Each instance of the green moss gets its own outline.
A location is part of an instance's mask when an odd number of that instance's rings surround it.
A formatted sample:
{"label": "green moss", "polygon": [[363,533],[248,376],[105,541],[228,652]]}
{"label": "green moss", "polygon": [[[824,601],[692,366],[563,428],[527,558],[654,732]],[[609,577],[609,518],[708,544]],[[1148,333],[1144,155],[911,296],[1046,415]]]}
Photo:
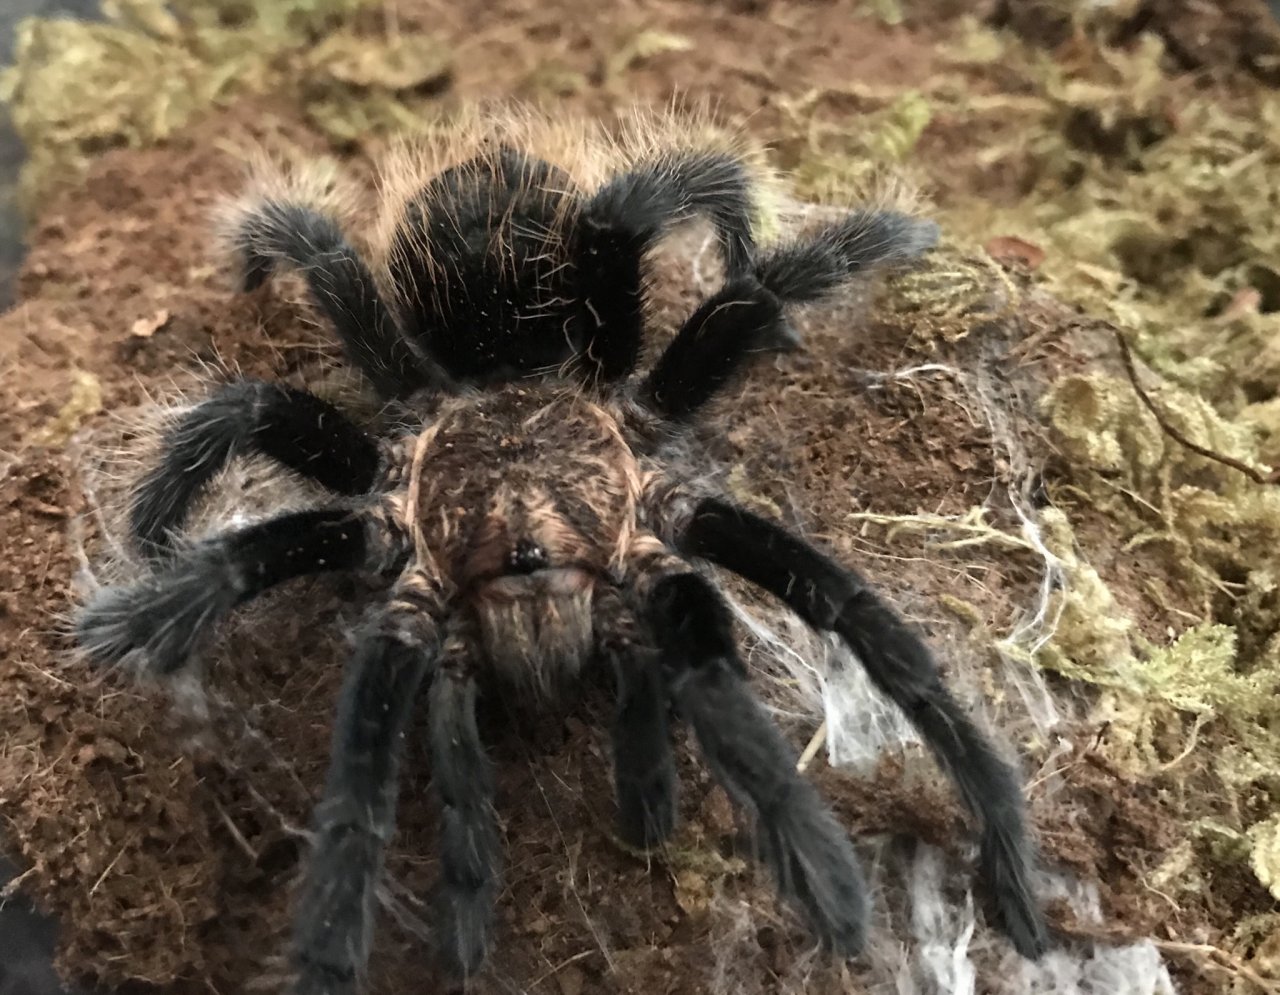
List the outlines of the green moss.
{"label": "green moss", "polygon": [[83,163],[90,155],[112,147],[141,145],[164,139],[214,97],[218,84],[205,65],[179,43],[111,24],[88,24],[67,20],[28,19],[18,27],[15,66],[0,76],[0,97],[9,104],[14,125],[30,151],[30,162],[23,176],[26,197],[36,197],[47,180],[64,177],[73,163]]}
{"label": "green moss", "polygon": [[194,116],[239,93],[272,89],[295,93],[324,132],[337,141],[348,142],[408,127],[422,117],[408,106],[409,97],[428,97],[448,81],[449,54],[433,36],[400,33],[366,34],[356,28],[368,0],[181,0],[170,7],[157,0],[119,0],[106,8],[107,24],[30,18],[19,26],[14,66],[0,74],[0,98],[9,106],[16,127],[31,154],[22,176],[24,200],[29,207],[54,188],[78,175],[92,155],[114,147],[140,147],[163,141]]}
{"label": "green moss", "polygon": [[894,275],[887,283],[883,304],[884,317],[903,326],[913,344],[932,350],[944,343],[959,341],[986,324],[1010,317],[1015,314],[1022,297],[1017,286],[987,253],[946,240],[917,266]]}
{"label": "green moss", "polygon": [[[1050,53],[970,20],[955,43],[937,51],[942,71],[914,83],[912,94],[855,85],[782,98],[790,136],[779,144],[784,165],[798,169],[807,196],[855,191],[916,142],[894,142],[894,122],[917,102],[956,133],[968,128],[992,138],[967,165],[979,176],[1004,170],[1019,182],[1002,186],[1003,200],[966,194],[952,175],[954,157],[906,164],[914,180],[954,190],[941,216],[950,238],[920,269],[891,280],[884,300],[889,316],[902,319],[915,346],[929,350],[961,341],[992,319],[1009,318],[1024,305],[1018,287],[973,246],[1012,234],[1043,250],[1034,277],[1051,295],[1083,313],[1079,327],[1096,331],[1085,348],[1102,358],[1091,369],[1063,376],[1047,393],[1041,408],[1062,458],[1054,492],[1061,506],[1044,510],[1039,523],[1063,580],[1050,612],[1058,624],[1036,658],[1041,666],[1093,687],[1094,719],[1106,722],[1105,750],[1145,778],[1211,776],[1221,787],[1217,797],[1202,800],[1234,845],[1209,847],[1202,838],[1177,860],[1249,862],[1261,881],[1275,889],[1276,826],[1280,824],[1280,595],[1272,560],[1280,542],[1280,489],[1185,447],[1158,423],[1124,373],[1110,330],[1119,329],[1139,359],[1139,380],[1169,429],[1264,476],[1280,461],[1280,177],[1280,93],[1260,87],[1207,91],[1173,75],[1160,39],[1143,33],[1121,48],[1105,42],[1134,12],[1134,4],[1082,5],[1048,0],[1039,6],[1059,23],[1066,43]],[[1107,517],[1112,536],[1156,569],[1118,600],[1078,538],[1073,523],[1086,504]],[[1149,641],[1132,607],[1144,597],[1163,614],[1183,621],[1165,640]],[[1186,881],[1210,881],[1213,874],[1197,866]],[[994,87],[973,86],[974,76],[998,81]]]}
{"label": "green moss", "polygon": [[886,175],[909,180],[916,178],[910,157],[933,117],[934,105],[927,95],[914,91],[884,94],[853,85],[838,89],[816,89],[797,97],[779,97],[778,104],[789,123],[775,149],[779,165],[787,171],[794,190],[802,199],[836,203],[854,202],[884,187]]}

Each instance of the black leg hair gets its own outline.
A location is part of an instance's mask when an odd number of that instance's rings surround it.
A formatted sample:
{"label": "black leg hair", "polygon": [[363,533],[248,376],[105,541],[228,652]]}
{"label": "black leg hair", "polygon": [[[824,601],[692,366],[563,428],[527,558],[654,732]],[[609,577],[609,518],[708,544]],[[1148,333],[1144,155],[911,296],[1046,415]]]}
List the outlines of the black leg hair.
{"label": "black leg hair", "polygon": [[857,857],[846,833],[813,786],[795,772],[796,754],[751,694],[734,644],[728,610],[710,583],[696,574],[680,574],[657,581],[650,596],[650,613],[679,713],[691,726],[712,771],[737,802],[748,807],[756,817],[761,855],[772,871],[781,893],[801,906],[824,943],[843,957],[856,955],[864,944],[869,902]]}
{"label": "black leg hair", "polygon": [[262,284],[279,261],[290,263],[304,274],[314,305],[330,320],[343,342],[347,354],[384,398],[403,397],[423,387],[445,387],[449,380],[440,367],[425,357],[415,354],[378,291],[373,275],[344,235],[335,219],[303,204],[270,199],[237,216],[228,239],[240,258],[243,288],[249,292]]}
{"label": "black leg hair", "polygon": [[663,417],[672,420],[687,419],[729,383],[748,360],[752,352],[769,349],[783,326],[782,306],[777,297],[751,277],[732,281],[701,305],[685,323],[661,355],[641,388],[641,396],[650,408]]}
{"label": "black leg hair", "polygon": [[600,654],[613,671],[617,693],[617,708],[612,729],[612,742],[620,837],[631,845],[647,849],[666,840],[674,828],[677,808],[677,776],[673,757],[668,720],[669,699],[653,648],[641,637],[637,621],[615,590],[597,592],[595,612]]}
{"label": "black leg hair", "polygon": [[756,274],[731,281],[696,310],[666,348],[645,380],[641,395],[660,416],[679,421],[695,413],[731,381],[753,353],[772,350],[793,335],[784,317],[784,304],[812,302],[863,270],[885,263],[913,258],[935,244],[937,225],[898,214],[863,210],[792,245],[775,250],[756,263]]}
{"label": "black leg hair", "polygon": [[773,249],[755,263],[755,274],[761,283],[787,304],[817,301],[857,274],[877,266],[915,259],[936,244],[939,232],[935,223],[899,213],[867,209],[857,211],[793,242]]}
{"label": "black leg hair", "polygon": [[212,538],[179,555],[163,569],[130,585],[103,588],[80,610],[75,625],[77,640],[92,658],[104,663],[116,663],[134,651],[143,651],[148,671],[172,673],[185,662],[203,635],[233,608],[283,581],[307,574],[347,569],[389,569],[402,554],[397,540],[380,515],[332,508],[288,514]]}
{"label": "black leg hair", "polygon": [[401,587],[398,600],[359,632],[354,656],[348,666],[334,727],[330,766],[324,795],[314,814],[314,845],[298,900],[293,943],[296,995],[355,995],[369,955],[376,915],[376,888],[382,869],[384,850],[394,831],[403,736],[420,686],[436,664],[439,644],[429,602],[416,588]]}
{"label": "black leg hair", "polygon": [[388,269],[399,299],[402,328],[411,341],[434,357],[452,376],[475,386],[557,369],[574,356],[578,340],[572,267],[568,265],[560,241],[569,207],[578,202],[573,178],[557,167],[502,144],[435,175],[408,200],[399,219],[388,253]]}
{"label": "black leg hair", "polygon": [[135,487],[130,510],[131,530],[141,551],[153,555],[169,551],[175,530],[180,529],[200,492],[235,456],[254,453],[263,455],[339,494],[354,495],[369,491],[376,481],[380,458],[377,444],[334,406],[304,391],[277,384],[247,380],[226,385],[186,414],[163,435],[161,460]]}
{"label": "black leg hair", "polygon": [[621,378],[633,371],[643,344],[644,293],[641,263],[645,253],[671,226],[702,214],[709,218],[717,231],[729,278],[749,272],[753,250],[750,179],[742,163],[730,154],[686,153],[660,157],[610,181],[589,200],[581,212],[572,249],[576,267],[582,340],[580,348],[590,373],[608,381]]}
{"label": "black leg hair", "polygon": [[429,730],[435,790],[441,804],[441,871],[435,897],[438,949],[443,968],[456,979],[465,979],[479,968],[489,948],[501,872],[501,843],[493,805],[494,781],[491,764],[481,743],[475,716],[476,682],[468,663],[450,653],[429,694]]}
{"label": "black leg hair", "polygon": [[715,498],[701,501],[675,544],[685,554],[704,558],[771,592],[815,628],[837,633],[855,652],[874,684],[903,710],[940,763],[949,772],[970,811],[981,820],[980,873],[994,909],[996,921],[1022,955],[1035,960],[1048,949],[1048,930],[1030,884],[1034,852],[1026,826],[1025,808],[1018,777],[948,691],[925,644],[892,609],[883,602],[857,573],[847,570],[778,525]]}

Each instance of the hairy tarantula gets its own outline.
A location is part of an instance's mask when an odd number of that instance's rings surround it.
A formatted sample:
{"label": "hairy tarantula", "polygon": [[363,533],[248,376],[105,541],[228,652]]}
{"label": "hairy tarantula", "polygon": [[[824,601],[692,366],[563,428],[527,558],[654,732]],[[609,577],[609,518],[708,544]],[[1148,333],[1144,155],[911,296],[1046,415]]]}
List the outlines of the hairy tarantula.
{"label": "hairy tarantula", "polygon": [[[190,409],[166,432],[161,459],[134,490],[130,526],[153,566],[141,581],[99,590],[77,616],[78,641],[98,661],[140,660],[152,673],[174,673],[212,627],[235,607],[286,580],[323,571],[362,570],[387,578],[390,590],[361,625],[337,714],[330,767],[296,918],[293,948],[296,993],[355,992],[368,959],[382,853],[394,830],[400,746],[417,694],[425,692],[442,856],[433,920],[443,967],[462,978],[479,968],[489,947],[501,862],[492,773],[476,727],[476,696],[492,685],[544,700],[597,664],[613,672],[618,702],[611,740],[622,835],[637,846],[657,845],[674,829],[676,781],[669,726],[673,714],[688,723],[715,776],[755,819],[763,861],[824,943],[844,956],[863,946],[869,902],[851,841],[813,787],[795,772],[795,754],[750,692],[724,600],[698,562],[720,565],[771,593],[812,626],[846,641],[881,691],[902,707],[981,823],[980,871],[1000,926],[1023,956],[1039,957],[1049,940],[1030,882],[1033,856],[1017,777],[942,684],[926,645],[860,576],[777,524],[678,478],[669,456],[684,430],[757,352],[786,340],[786,307],[817,300],[869,267],[915,258],[935,242],[935,226],[891,210],[857,210],[794,241],[757,248],[752,225],[763,174],[748,154],[719,138],[663,144],[682,132],[679,121],[656,140],[618,144],[523,118],[451,165],[420,158],[392,173],[390,220],[372,270],[306,185],[278,186],[239,202],[226,225],[248,289],[284,262],[302,272],[313,304],[337,329],[349,357],[394,410],[396,430],[377,439],[318,396],[278,384],[239,380]],[[726,276],[642,374],[646,252],[675,224],[707,218],[721,246]],[[334,493],[332,502],[183,545],[175,537],[202,491],[235,455],[262,454]]]}

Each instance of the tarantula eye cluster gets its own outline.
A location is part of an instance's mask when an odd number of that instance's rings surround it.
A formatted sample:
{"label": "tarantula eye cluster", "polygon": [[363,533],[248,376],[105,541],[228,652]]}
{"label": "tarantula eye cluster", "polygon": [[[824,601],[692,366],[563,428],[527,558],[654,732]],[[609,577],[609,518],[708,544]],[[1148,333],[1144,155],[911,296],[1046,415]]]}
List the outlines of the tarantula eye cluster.
{"label": "tarantula eye cluster", "polygon": [[[842,956],[864,945],[869,901],[852,845],[833,813],[796,770],[794,753],[750,691],[723,598],[702,564],[721,566],[770,593],[816,629],[833,633],[854,651],[878,689],[904,710],[982,824],[979,868],[1000,927],[1024,956],[1045,951],[1047,931],[1031,888],[1032,856],[1017,777],[944,686],[924,641],[860,576],[784,528],[680,477],[668,447],[761,350],[786,340],[788,309],[820,300],[865,271],[914,259],[935,243],[935,225],[893,210],[858,209],[791,241],[759,246],[753,234],[765,172],[742,145],[680,118],[664,119],[628,141],[528,116],[503,120],[397,161],[384,183],[387,220],[367,261],[305,184],[265,186],[229,207],[224,226],[247,290],[284,265],[296,268],[354,364],[396,412],[395,428],[378,438],[318,396],[275,383],[242,380],[225,385],[168,427],[160,458],[134,488],[130,527],[151,568],[140,581],[101,590],[78,613],[77,637],[90,656],[105,663],[131,659],[157,675],[177,672],[220,618],[280,582],[323,571],[364,571],[384,580],[387,592],[361,625],[337,712],[333,751],[296,919],[293,952],[296,993],[355,992],[368,959],[382,852],[394,829],[402,734],[417,699],[425,697],[442,855],[433,919],[442,966],[460,977],[477,971],[489,949],[502,863],[492,775],[474,716],[478,695],[512,686],[537,702],[598,666],[612,675],[619,705],[611,732],[621,834],[640,847],[660,844],[674,829],[676,781],[669,724],[673,716],[689,725],[712,772],[754,820],[762,859],[823,942]],[[328,490],[331,500],[189,544],[176,542],[191,507],[232,458],[264,455]],[[711,222],[724,262],[724,279],[644,369],[647,252],[670,231],[695,218]]]}

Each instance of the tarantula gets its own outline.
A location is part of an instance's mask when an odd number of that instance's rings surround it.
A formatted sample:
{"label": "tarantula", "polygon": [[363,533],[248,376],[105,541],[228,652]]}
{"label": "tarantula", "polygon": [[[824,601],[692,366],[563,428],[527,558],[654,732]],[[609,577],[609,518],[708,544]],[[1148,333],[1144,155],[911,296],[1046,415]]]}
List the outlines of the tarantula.
{"label": "tarantula", "polygon": [[[338,708],[329,770],[297,911],[292,951],[297,993],[356,991],[370,951],[376,881],[395,821],[400,746],[416,697],[425,690],[442,859],[433,917],[442,965],[457,977],[477,971],[489,949],[501,864],[492,772],[475,723],[476,696],[494,686],[543,702],[599,665],[613,675],[618,699],[611,746],[622,836],[640,847],[660,844],[674,829],[676,785],[669,721],[687,721],[714,775],[755,819],[763,861],[827,946],[851,957],[863,946],[869,903],[852,843],[814,788],[796,773],[794,752],[751,694],[724,599],[699,563],[720,565],[772,594],[812,626],[845,640],[881,691],[902,707],[982,823],[980,869],[1000,926],[1023,956],[1039,957],[1048,937],[1031,885],[1033,856],[1017,777],[942,684],[926,645],[860,576],[785,529],[681,478],[674,466],[681,435],[757,352],[786,340],[786,308],[819,299],[870,267],[917,257],[935,242],[936,226],[895,211],[860,209],[793,241],[758,249],[751,227],[763,174],[748,154],[719,138],[666,147],[683,125],[670,125],[657,141],[617,145],[525,119],[446,168],[421,158],[396,172],[377,278],[306,185],[278,186],[239,202],[226,223],[247,289],[261,284],[280,262],[296,267],[354,363],[395,410],[395,430],[375,438],[326,400],[280,384],[243,380],[226,386],[187,412],[165,434],[161,458],[134,490],[130,526],[153,567],[141,581],[99,590],[77,615],[78,642],[99,662],[133,658],[158,675],[180,669],[209,630],[234,608],[285,580],[324,571],[365,571],[387,579],[388,592],[361,624]],[[643,375],[646,252],[675,224],[708,218],[723,250],[724,284],[691,314]],[[334,493],[332,502],[182,545],[175,538],[200,493],[235,455],[262,454]],[[560,136],[560,165],[539,150],[538,136]]]}

